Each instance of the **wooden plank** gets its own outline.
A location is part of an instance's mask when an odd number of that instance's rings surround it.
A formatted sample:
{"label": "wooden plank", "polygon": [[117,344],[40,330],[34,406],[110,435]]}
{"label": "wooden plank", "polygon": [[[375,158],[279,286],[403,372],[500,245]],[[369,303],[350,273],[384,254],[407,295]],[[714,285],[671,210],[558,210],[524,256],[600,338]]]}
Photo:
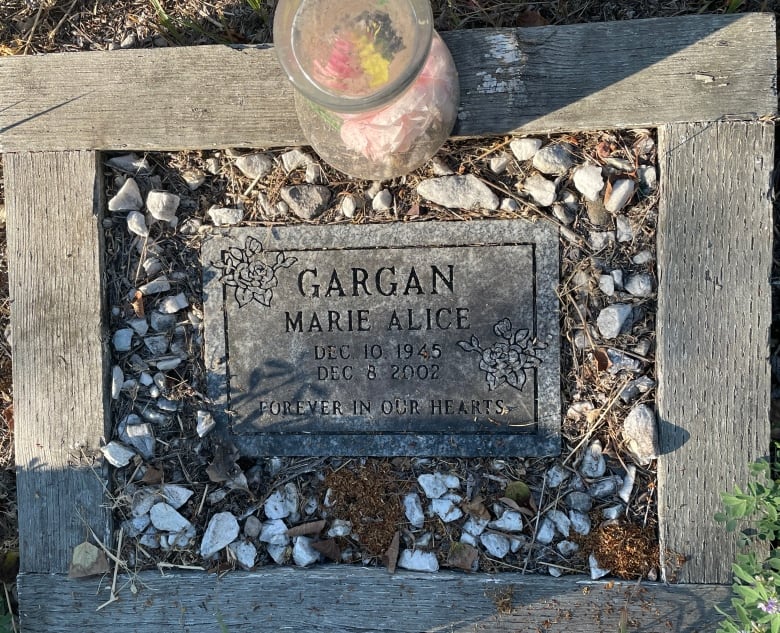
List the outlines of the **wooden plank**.
{"label": "wooden plank", "polygon": [[[637,589],[636,583],[594,583],[579,577],[559,578],[527,576],[513,573],[493,575],[441,572],[436,574],[388,573],[383,569],[331,565],[306,569],[278,568],[250,573],[232,572],[220,579],[201,573],[178,573],[162,576],[157,572],[141,572],[134,582],[141,591],[134,597],[126,585],[119,601],[96,613],[96,607],[108,599],[108,582],[97,592],[97,579],[74,581],[58,575],[22,574],[18,582],[24,633],[83,633],[114,631],[147,633],[150,629],[169,632],[210,633],[217,631],[316,631],[320,633],[344,633],[445,631],[449,633],[493,632],[597,633],[626,630],[636,633],[701,633],[714,630],[719,617],[712,606],[727,599],[731,588],[721,586],[644,584]],[[627,612],[629,628],[619,628],[624,607]]]}
{"label": "wooden plank", "polygon": [[106,373],[102,339],[102,245],[100,224],[102,209],[102,174],[95,152],[14,153],[4,155],[12,328],[15,434],[21,563],[23,572],[67,572],[72,548],[88,536],[87,525],[102,539],[108,539],[110,510],[105,506],[101,482],[90,466],[108,420],[104,385]]}
{"label": "wooden plank", "polygon": [[679,579],[690,583],[729,583],[736,549],[736,535],[726,535],[722,525],[714,523],[713,513],[721,508],[719,493],[746,483],[749,462],[767,456],[770,444],[769,425],[770,372],[768,343],[771,320],[770,283],[772,224],[772,173],[774,161],[774,126],[724,122],[712,124],[669,125],[659,129],[660,170],[664,177],[658,228],[658,408],[662,457],[658,462],[658,504],[661,546],[689,557]]}
{"label": "wooden plank", "polygon": [[[751,119],[777,112],[776,88],[775,21],[773,14],[744,14],[728,16],[713,15],[520,29],[455,31],[444,34],[460,72],[462,100],[456,135],[467,136],[618,127],[650,127],[671,122],[710,121],[725,117]],[[71,149],[125,150],[173,150],[191,148],[284,146],[304,143],[294,112],[291,91],[270,48],[197,47],[0,58],[0,151]]]}

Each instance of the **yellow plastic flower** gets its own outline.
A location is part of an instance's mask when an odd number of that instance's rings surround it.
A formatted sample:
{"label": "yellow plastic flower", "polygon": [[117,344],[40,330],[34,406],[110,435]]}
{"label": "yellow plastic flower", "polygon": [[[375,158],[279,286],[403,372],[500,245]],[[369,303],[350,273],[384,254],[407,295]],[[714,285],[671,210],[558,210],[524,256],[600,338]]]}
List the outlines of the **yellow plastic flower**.
{"label": "yellow plastic flower", "polygon": [[373,43],[366,36],[360,36],[356,43],[361,66],[371,88],[376,88],[383,85],[389,81],[389,73],[390,61],[380,54]]}

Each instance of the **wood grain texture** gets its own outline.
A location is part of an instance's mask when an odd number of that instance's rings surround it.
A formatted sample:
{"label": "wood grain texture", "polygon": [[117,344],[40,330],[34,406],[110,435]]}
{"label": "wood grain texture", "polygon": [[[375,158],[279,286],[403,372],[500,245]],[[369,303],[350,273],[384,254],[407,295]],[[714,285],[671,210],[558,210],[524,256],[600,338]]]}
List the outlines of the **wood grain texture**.
{"label": "wood grain texture", "polygon": [[[651,127],[672,122],[711,121],[726,117],[751,119],[777,112],[775,20],[772,14],[744,14],[729,16],[699,16],[516,29],[454,31],[443,34],[455,58],[461,81],[461,107],[455,135],[469,136],[625,127]],[[75,149],[124,150],[173,150],[190,148],[287,146],[304,143],[294,110],[291,91],[271,48],[209,46],[0,58],[0,151]]]}
{"label": "wood grain texture", "polygon": [[218,631],[315,631],[319,633],[417,633],[424,631],[513,633],[543,631],[547,633],[591,633],[616,632],[625,606],[631,633],[702,633],[714,630],[719,617],[712,606],[728,598],[730,587],[701,585],[667,586],[656,584],[636,587],[636,583],[593,583],[580,577],[556,578],[515,574],[483,575],[443,572],[435,574],[398,573],[390,576],[386,570],[329,565],[302,570],[288,567],[250,573],[233,572],[220,579],[201,573],[179,573],[163,576],[156,572],[143,572],[135,581],[140,591],[135,597],[126,586],[119,600],[98,613],[94,609],[108,599],[107,582],[98,592],[98,579],[74,581],[61,576],[22,574],[18,584],[24,633],[85,633],[115,631],[146,633],[151,629],[164,632],[211,633]]}
{"label": "wood grain texture", "polygon": [[680,577],[683,582],[729,583],[736,549],[736,535],[728,535],[712,517],[721,508],[720,493],[746,483],[749,463],[768,454],[770,442],[768,413],[770,392],[769,329],[771,323],[770,282],[772,227],[771,179],[774,160],[774,126],[723,122],[711,124],[670,125],[659,129],[659,156],[663,182],[658,229],[658,414],[662,457],[658,461],[658,504],[661,546],[689,557]]}
{"label": "wood grain texture", "polygon": [[14,410],[21,563],[23,572],[67,572],[73,547],[87,538],[86,524],[102,539],[107,539],[110,513],[105,506],[99,472],[90,470],[91,458],[105,433],[107,410],[104,386],[106,377],[102,336],[102,247],[100,226],[102,186],[97,155],[93,152],[10,153],[4,156],[13,349]]}

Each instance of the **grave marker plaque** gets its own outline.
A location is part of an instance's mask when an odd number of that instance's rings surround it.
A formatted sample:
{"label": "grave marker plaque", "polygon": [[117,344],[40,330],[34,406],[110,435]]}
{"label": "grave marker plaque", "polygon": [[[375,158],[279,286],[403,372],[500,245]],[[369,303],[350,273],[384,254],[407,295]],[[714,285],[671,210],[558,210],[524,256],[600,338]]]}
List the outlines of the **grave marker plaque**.
{"label": "grave marker plaque", "polygon": [[557,231],[551,225],[518,220],[345,226],[341,225],[215,229],[202,248],[205,307],[205,342],[209,395],[218,408],[217,417],[243,453],[258,455],[547,455],[559,453],[560,406]]}

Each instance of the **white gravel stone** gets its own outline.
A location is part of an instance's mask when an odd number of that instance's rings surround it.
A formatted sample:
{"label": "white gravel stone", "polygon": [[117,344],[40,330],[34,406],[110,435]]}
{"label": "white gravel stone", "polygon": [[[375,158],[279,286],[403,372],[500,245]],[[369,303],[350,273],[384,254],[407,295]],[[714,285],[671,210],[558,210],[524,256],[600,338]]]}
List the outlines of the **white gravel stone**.
{"label": "white gravel stone", "polygon": [[571,509],[583,512],[588,512],[591,510],[593,502],[591,497],[587,494],[583,492],[574,490],[568,493],[565,498],[566,505]]}
{"label": "white gravel stone", "polygon": [[341,212],[345,217],[350,219],[354,217],[357,207],[357,203],[355,199],[352,195],[347,195],[342,198],[341,204]]}
{"label": "white gravel stone", "polygon": [[533,174],[523,182],[523,188],[539,206],[546,207],[552,205],[555,200],[556,194],[556,190],[555,183],[545,178],[539,174]]}
{"label": "white gravel stone", "polygon": [[123,352],[131,350],[133,331],[131,328],[122,328],[115,332],[112,338],[112,342],[114,349],[118,352]]}
{"label": "white gravel stone", "polygon": [[287,203],[292,213],[302,219],[311,220],[321,215],[327,208],[330,202],[332,194],[328,188],[322,185],[305,184],[301,184],[282,188],[280,192],[283,201]]}
{"label": "white gravel stone", "polygon": [[424,512],[420,498],[416,493],[411,493],[404,496],[403,503],[406,517],[412,526],[419,529],[423,526],[425,518]]}
{"label": "white gravel stone", "polygon": [[171,314],[164,314],[156,310],[151,312],[150,319],[152,329],[158,332],[165,332],[174,328],[176,324],[176,317]]}
{"label": "white gravel stone", "polygon": [[439,516],[444,523],[448,523],[457,520],[463,516],[462,510],[454,504],[452,500],[441,498],[439,499],[434,499],[431,504],[431,508],[434,513]]}
{"label": "white gravel stone", "polygon": [[306,169],[304,179],[305,182],[311,184],[322,184],[325,180],[322,168],[317,163],[311,163],[306,166]]}
{"label": "white gravel stone", "polygon": [[534,168],[545,174],[552,175],[562,175],[573,165],[572,148],[570,145],[563,143],[551,143],[540,149],[533,157],[532,163]]}
{"label": "white gravel stone", "polygon": [[628,277],[625,282],[625,290],[635,297],[648,297],[653,295],[653,281],[651,275],[647,273],[638,273]]}
{"label": "white gravel stone", "polygon": [[137,334],[141,336],[145,336],[149,328],[149,324],[145,318],[134,318],[126,321],[126,324],[132,328]]}
{"label": "white gravel stone", "polygon": [[319,561],[320,553],[312,547],[312,539],[306,536],[299,536],[294,539],[293,554],[293,559],[296,565],[302,567],[306,567]]}
{"label": "white gravel stone", "polygon": [[571,541],[564,540],[557,543],[556,548],[560,554],[567,557],[572,555],[578,551],[579,551],[579,545]]}
{"label": "white gravel stone", "polygon": [[132,178],[128,178],[119,190],[116,195],[111,198],[108,203],[108,207],[109,211],[140,211],[143,206],[143,199],[136,181]]}
{"label": "white gravel stone", "polygon": [[614,231],[589,231],[589,242],[593,251],[600,251],[614,243],[616,237]]}
{"label": "white gravel stone", "polygon": [[536,536],[536,541],[543,544],[548,544],[553,541],[555,534],[555,527],[552,521],[545,517],[540,521]]}
{"label": "white gravel stone", "polygon": [[427,200],[448,208],[459,209],[479,209],[496,210],[499,205],[499,199],[487,185],[472,174],[453,175],[424,180],[418,184],[416,189],[418,194]]}
{"label": "white gravel stone", "polygon": [[244,526],[243,531],[246,537],[252,539],[257,538],[260,534],[262,528],[262,524],[260,520],[254,515],[250,515],[246,520]]}
{"label": "white gravel stone", "polygon": [[617,492],[618,487],[622,485],[622,480],[619,476],[613,475],[592,483],[590,484],[587,491],[590,496],[594,498],[604,498],[613,496]]}
{"label": "white gravel stone", "polygon": [[602,512],[603,517],[608,520],[615,520],[619,518],[624,512],[624,506],[617,504],[603,509]]}
{"label": "white gravel stone", "polygon": [[142,534],[147,529],[151,522],[150,518],[147,513],[143,515],[131,518],[121,522],[125,537],[135,538]]}
{"label": "white gravel stone", "polygon": [[[168,292],[171,288],[170,282],[166,275],[162,275],[141,286],[137,289],[145,296],[159,293]],[[154,327],[154,323],[152,321],[152,327]]]}
{"label": "white gravel stone", "polygon": [[656,189],[657,185],[657,169],[653,166],[643,166],[638,168],[637,174],[641,188],[647,191],[652,191]]}
{"label": "white gravel stone", "polygon": [[327,533],[329,537],[347,537],[352,531],[352,523],[348,521],[340,519],[335,519],[332,524]]}
{"label": "white gravel stone", "polygon": [[630,317],[632,313],[632,305],[617,303],[602,309],[597,318],[597,326],[602,336],[606,339],[614,339],[619,335],[624,325]]}
{"label": "white gravel stone", "polygon": [[235,557],[240,567],[245,570],[251,570],[254,566],[256,562],[257,550],[254,544],[246,540],[242,540],[231,543],[228,547]]}
{"label": "white gravel stone", "polygon": [[248,178],[252,180],[266,176],[273,170],[273,161],[267,154],[261,153],[252,153],[243,155],[237,158],[235,162],[236,167]]}
{"label": "white gravel stone", "polygon": [[547,512],[545,516],[552,522],[559,533],[566,538],[569,536],[570,520],[568,516],[562,511],[554,509]]}
{"label": "white gravel stone", "polygon": [[286,545],[269,544],[267,547],[267,551],[276,564],[281,565],[286,564],[289,557],[289,553],[288,546]]}
{"label": "white gravel stone", "polygon": [[213,515],[208,524],[201,541],[200,553],[203,558],[209,558],[237,539],[239,532],[239,526],[236,518],[231,512],[221,512]]}
{"label": "white gravel stone", "polygon": [[623,279],[624,277],[622,269],[616,269],[611,271],[610,275],[611,275],[614,281],[615,287],[617,289],[621,289],[623,286]]}
{"label": "white gravel stone", "polygon": [[206,178],[205,174],[199,170],[186,170],[181,174],[190,191],[195,191],[205,182]]}
{"label": "white gravel stone", "polygon": [[638,253],[632,257],[632,262],[637,265],[642,265],[647,264],[653,261],[654,257],[652,253],[648,250],[643,250]]}
{"label": "white gravel stone", "polygon": [[502,198],[500,205],[500,210],[510,212],[517,212],[520,208],[518,203],[512,198]]}
{"label": "white gravel stone", "polygon": [[179,196],[166,191],[153,190],[147,195],[146,206],[148,211],[157,221],[171,222],[176,219],[176,213],[179,207],[180,201]]}
{"label": "white gravel stone", "polygon": [[303,167],[315,161],[310,155],[297,148],[284,153],[280,157],[284,169],[287,174],[298,168]]}
{"label": "white gravel stone", "polygon": [[569,476],[569,471],[560,464],[554,464],[546,473],[547,486],[551,488],[558,488]]}
{"label": "white gravel stone", "polygon": [[491,170],[494,174],[499,175],[505,172],[510,161],[510,158],[508,154],[504,152],[494,156],[490,160],[489,165]]}
{"label": "white gravel stone", "polygon": [[204,437],[216,427],[216,422],[210,412],[203,410],[198,410],[196,416],[197,422],[196,431],[199,437]]}
{"label": "white gravel stone", "polygon": [[518,139],[515,139],[510,142],[510,149],[515,157],[519,161],[531,160],[541,147],[542,143],[541,139],[529,138],[522,138]]}
{"label": "white gravel stone", "polygon": [[131,211],[127,217],[127,227],[130,233],[143,237],[147,237],[149,234],[144,215],[138,211]]}
{"label": "white gravel stone", "polygon": [[445,494],[449,489],[446,482],[446,476],[442,473],[436,473],[430,474],[426,473],[418,476],[417,480],[427,498],[432,499],[438,498]]}
{"label": "white gravel stone", "polygon": [[228,226],[237,224],[241,222],[244,216],[244,209],[221,207],[214,205],[207,211],[215,226]]}
{"label": "white gravel stone", "polygon": [[127,466],[132,459],[136,455],[135,451],[119,442],[111,441],[105,446],[101,448],[101,450],[106,460],[113,466],[119,468]]}
{"label": "white gravel stone", "polygon": [[175,533],[188,530],[192,527],[191,523],[170,505],[163,502],[158,502],[151,507],[150,514],[151,522],[156,529],[162,532],[168,532]]}
{"label": "white gravel stone", "polygon": [[606,462],[602,452],[602,443],[598,440],[596,440],[585,449],[583,458],[580,467],[580,472],[584,477],[592,479],[603,476],[606,470]]}
{"label": "white gravel stone", "polygon": [[112,369],[111,394],[112,399],[114,400],[118,399],[121,392],[122,387],[124,383],[124,374],[120,366],[115,365]]}
{"label": "white gravel stone", "polygon": [[275,519],[263,523],[261,529],[258,540],[271,545],[276,545],[286,547],[289,543],[289,537],[287,534],[287,527],[283,520],[279,519]]}
{"label": "white gravel stone", "polygon": [[148,277],[152,277],[158,274],[162,269],[162,265],[158,257],[148,257],[142,262],[142,266],[145,272]]}
{"label": "white gravel stone", "polygon": [[147,423],[142,423],[127,426],[125,431],[128,443],[137,450],[139,454],[146,459],[150,459],[154,458],[155,439],[151,424]]}
{"label": "white gravel stone", "polygon": [[619,243],[631,242],[634,238],[634,233],[629,219],[624,215],[618,215],[615,220],[616,222],[616,238]]}
{"label": "white gravel stone", "polygon": [[569,510],[569,516],[571,527],[575,532],[581,535],[588,535],[591,529],[591,522],[588,515],[575,510]]}
{"label": "white gravel stone", "polygon": [[388,210],[392,208],[393,204],[393,197],[391,192],[387,189],[383,189],[372,199],[372,210],[379,211]]}
{"label": "white gravel stone", "polygon": [[476,547],[477,543],[476,537],[467,532],[461,532],[460,543],[465,543]]}
{"label": "white gravel stone", "polygon": [[455,172],[438,156],[434,156],[431,160],[431,165],[434,176],[442,176],[451,175]]}
{"label": "white gravel stone", "polygon": [[503,559],[509,552],[511,547],[510,539],[503,535],[492,533],[485,533],[480,536],[480,542],[487,552],[492,556],[499,559]]}
{"label": "white gravel stone", "polygon": [[193,495],[193,491],[183,486],[174,484],[162,484],[160,488],[160,493],[168,504],[177,510],[183,506]]}
{"label": "white gravel stone", "polygon": [[125,155],[113,157],[108,160],[109,165],[122,171],[136,175],[147,175],[151,173],[151,168],[148,162],[145,158],[141,158],[134,153],[130,153]]}
{"label": "white gravel stone", "polygon": [[613,296],[615,292],[615,286],[613,277],[609,274],[599,275],[599,288],[605,295],[609,296]]}
{"label": "white gravel stone", "polygon": [[623,479],[623,483],[618,491],[618,495],[627,505],[634,487],[636,472],[636,466],[632,464],[628,464],[626,467],[626,474]]}
{"label": "white gravel stone", "polygon": [[296,517],[298,513],[299,496],[296,485],[292,483],[287,483],[282,490],[277,490],[269,496],[264,505],[264,510],[267,518],[272,519],[282,519],[290,517]]}
{"label": "white gravel stone", "polygon": [[407,549],[402,551],[397,562],[397,566],[404,569],[412,571],[431,572],[436,572],[439,568],[439,564],[435,554],[432,552],[428,552],[417,550],[409,550]]}
{"label": "white gravel stone", "polygon": [[589,558],[590,575],[592,580],[597,580],[605,576],[610,573],[610,570],[602,569],[599,565],[595,555],[591,554],[590,553]]}
{"label": "white gravel stone", "polygon": [[630,411],[623,424],[623,436],[627,443],[629,449],[632,453],[636,463],[640,465],[646,465],[659,457],[658,433],[655,413],[645,403],[636,406]]}
{"label": "white gravel stone", "polygon": [[485,519],[473,517],[469,517],[462,527],[463,532],[467,533],[473,536],[478,536],[482,534],[487,527],[490,519]]}
{"label": "white gravel stone", "polygon": [[168,336],[164,335],[158,335],[148,336],[144,338],[144,345],[151,354],[155,356],[164,355],[168,348]]}
{"label": "white gravel stone", "polygon": [[564,204],[556,203],[552,206],[552,215],[563,224],[567,226],[572,224],[576,218],[575,214]]}
{"label": "white gravel stone", "polygon": [[600,167],[592,164],[585,164],[576,168],[573,172],[573,180],[575,188],[588,200],[593,201],[597,200],[604,186],[604,181]]}
{"label": "white gravel stone", "polygon": [[617,180],[613,183],[611,192],[608,198],[605,199],[604,205],[606,209],[612,213],[618,213],[628,202],[633,195],[635,188],[635,182],[631,179],[626,178]]}
{"label": "white gravel stone", "polygon": [[174,369],[180,365],[182,361],[181,357],[175,356],[168,356],[164,357],[160,357],[153,360],[158,370],[163,371],[168,371]]}
{"label": "white gravel stone", "polygon": [[159,303],[158,308],[159,312],[166,314],[173,314],[189,307],[189,301],[184,293],[179,293],[175,295],[166,297]]}
{"label": "white gravel stone", "polygon": [[499,519],[489,523],[490,528],[503,531],[514,532],[521,532],[523,529],[523,520],[522,516],[519,512],[508,510],[503,513]]}

